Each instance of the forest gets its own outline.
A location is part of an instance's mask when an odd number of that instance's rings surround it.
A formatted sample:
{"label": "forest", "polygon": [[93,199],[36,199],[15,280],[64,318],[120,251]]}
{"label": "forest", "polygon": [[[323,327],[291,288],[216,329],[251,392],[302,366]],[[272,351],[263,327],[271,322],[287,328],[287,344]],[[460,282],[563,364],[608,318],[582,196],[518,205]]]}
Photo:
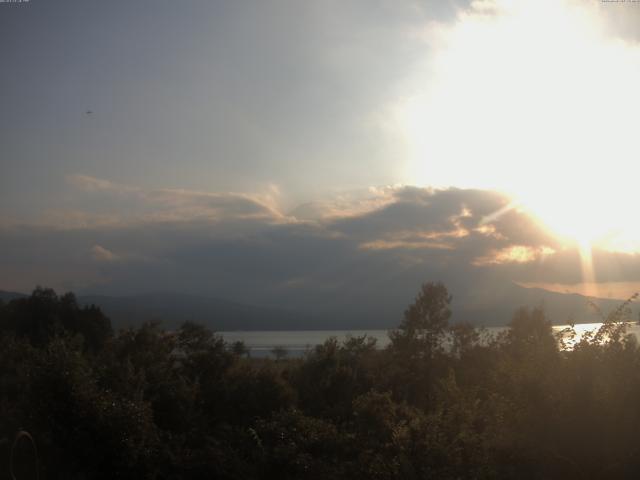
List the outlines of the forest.
{"label": "forest", "polygon": [[169,332],[154,322],[116,332],[98,307],[81,307],[72,293],[57,295],[52,289],[36,288],[30,296],[0,304],[0,479],[404,479],[498,479],[637,478],[640,467],[640,350],[635,336],[628,334],[629,306],[634,297],[603,317],[601,328],[576,340],[572,327],[556,335],[542,308],[521,308],[514,313],[509,327],[495,336],[466,324],[451,324],[452,299],[443,283],[424,283],[390,334],[390,345],[382,349],[369,337],[352,337],[341,343],[331,338],[299,358],[252,358],[243,343],[228,344],[218,334],[191,322]]}

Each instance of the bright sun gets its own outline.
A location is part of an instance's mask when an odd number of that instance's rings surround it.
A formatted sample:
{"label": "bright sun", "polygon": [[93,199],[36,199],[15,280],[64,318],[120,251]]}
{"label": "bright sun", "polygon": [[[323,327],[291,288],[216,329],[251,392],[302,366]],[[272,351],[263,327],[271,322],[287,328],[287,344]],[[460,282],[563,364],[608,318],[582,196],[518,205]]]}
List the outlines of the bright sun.
{"label": "bright sun", "polygon": [[640,230],[634,217],[636,184],[635,165],[638,158],[638,133],[640,129],[640,46],[612,36],[607,30],[602,7],[591,3],[576,4],[557,0],[476,2],[471,10],[460,15],[453,27],[431,26],[425,35],[434,52],[422,78],[423,84],[415,95],[405,99],[399,109],[411,156],[406,175],[410,182],[440,186],[452,185],[496,189],[510,194],[561,236],[572,238],[584,245],[594,245],[617,250],[640,250]]}

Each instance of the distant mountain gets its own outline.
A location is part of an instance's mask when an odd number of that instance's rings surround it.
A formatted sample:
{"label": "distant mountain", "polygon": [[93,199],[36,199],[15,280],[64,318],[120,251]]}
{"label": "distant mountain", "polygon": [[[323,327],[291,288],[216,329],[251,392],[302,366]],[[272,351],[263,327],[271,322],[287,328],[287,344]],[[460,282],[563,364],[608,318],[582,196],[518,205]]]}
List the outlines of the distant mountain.
{"label": "distant mountain", "polygon": [[8,302],[14,299],[26,297],[28,295],[20,293],[4,291],[0,290],[0,301],[7,302]]}
{"label": "distant mountain", "polygon": [[[385,329],[397,326],[407,305],[380,295],[367,302],[355,302],[349,303],[349,299],[336,299],[335,303],[325,304],[322,309],[309,305],[306,312],[303,308],[291,309],[269,306],[259,306],[210,297],[170,293],[156,293],[134,296],[114,296],[92,295],[78,296],[78,302],[83,305],[95,304],[101,308],[116,328],[139,325],[145,321],[154,320],[160,321],[165,328],[174,328],[186,320],[203,324],[214,330],[221,331],[246,330],[310,330],[355,329]],[[599,322],[600,318],[589,304],[590,298],[577,294],[557,293],[538,288],[527,288],[511,283],[486,290],[473,295],[474,289],[469,292],[454,294],[452,322],[466,321],[474,325],[498,326],[508,324],[517,308],[542,306],[554,324]],[[621,300],[595,299],[594,303],[606,314],[621,304]],[[27,296],[20,293],[0,291],[0,300],[7,301]],[[638,316],[639,307],[634,305],[634,319]]]}
{"label": "distant mountain", "polygon": [[[565,324],[571,321],[578,323],[589,323],[602,321],[597,312],[590,304],[595,304],[601,311],[605,315],[622,304],[623,300],[613,299],[594,299],[579,294],[554,292],[538,288],[527,288],[512,283],[488,297],[480,298],[462,298],[453,309],[454,313],[453,320],[464,320],[474,324],[493,325],[506,325],[519,307],[542,307],[551,321],[555,324]],[[633,314],[636,319],[640,308],[637,304],[632,307]]]}
{"label": "distant mountain", "polygon": [[222,331],[239,330],[277,330],[300,329],[317,328],[320,323],[310,315],[284,309],[243,304],[221,299],[182,294],[158,293],[142,295],[121,297],[107,296],[81,296],[78,300],[82,305],[97,304],[111,320],[115,328],[137,325],[150,320],[160,321],[165,327],[172,328],[186,321],[192,321],[203,324],[214,330]]}
{"label": "distant mountain", "polygon": [[[369,305],[359,305],[358,311],[336,306],[333,311],[327,307],[319,314],[312,314],[304,311],[244,304],[220,299],[190,295],[174,294],[151,294],[128,297],[84,296],[79,298],[81,304],[98,304],[112,320],[115,326],[137,325],[147,320],[159,320],[169,328],[188,320],[202,323],[215,330],[308,330],[394,328],[399,322],[406,305],[390,307],[384,303],[384,298],[372,299]],[[475,325],[499,326],[508,324],[517,308],[542,306],[554,324],[599,322],[600,318],[589,304],[590,299],[582,295],[557,293],[537,288],[526,288],[513,284],[509,284],[492,296],[478,298],[462,295],[454,299],[452,322],[466,321]],[[621,300],[595,299],[594,303],[606,314],[621,304]]]}
{"label": "distant mountain", "polygon": [[[312,315],[282,308],[265,307],[239,303],[221,299],[192,295],[169,293],[155,293],[135,296],[116,296],[90,295],[78,296],[79,305],[98,305],[110,319],[115,328],[120,328],[139,325],[146,321],[160,321],[165,328],[173,328],[186,321],[194,321],[205,325],[214,330],[222,331],[245,330],[282,330],[320,328],[337,328],[337,325],[330,322],[324,324]],[[0,290],[0,301],[7,302],[20,298],[27,298],[27,294]]]}

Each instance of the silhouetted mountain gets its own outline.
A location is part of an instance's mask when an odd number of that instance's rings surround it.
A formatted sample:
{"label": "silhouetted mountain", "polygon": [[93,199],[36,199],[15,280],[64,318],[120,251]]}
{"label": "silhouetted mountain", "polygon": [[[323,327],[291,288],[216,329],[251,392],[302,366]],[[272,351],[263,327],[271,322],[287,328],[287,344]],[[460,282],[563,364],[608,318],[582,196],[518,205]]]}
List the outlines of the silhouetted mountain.
{"label": "silhouetted mountain", "polygon": [[173,328],[186,321],[192,321],[203,324],[214,330],[265,330],[317,328],[320,322],[308,314],[283,309],[242,304],[226,300],[190,295],[157,293],[142,295],[121,297],[109,296],[80,296],[79,301],[83,305],[93,304],[98,305],[111,320],[115,328],[137,325],[149,320],[159,320],[165,327]]}
{"label": "silhouetted mountain", "polygon": [[[602,321],[597,312],[589,303],[592,302],[606,315],[621,304],[623,300],[615,299],[594,299],[578,294],[553,292],[538,288],[527,288],[511,283],[489,296],[485,293],[482,298],[460,298],[458,302],[454,301],[453,312],[453,321],[467,321],[476,325],[506,325],[512,317],[515,310],[521,307],[543,307],[550,320],[555,324],[565,324],[571,321],[578,323],[588,323]],[[637,316],[638,307],[633,309]]]}
{"label": "silhouetted mountain", "polygon": [[[368,302],[350,302],[350,298],[339,298],[320,307],[310,304],[306,308],[288,309],[275,306],[259,306],[203,296],[169,293],[155,293],[135,296],[114,296],[92,295],[79,296],[78,300],[81,305],[96,304],[111,319],[115,328],[139,325],[145,321],[154,320],[160,321],[166,328],[174,328],[185,321],[195,321],[217,331],[248,330],[321,330],[344,329],[382,329],[393,328],[399,324],[406,304],[382,295],[375,296]],[[474,294],[475,290],[454,294],[452,322],[466,321],[474,325],[498,326],[507,324],[517,308],[542,306],[550,319],[554,324],[599,322],[600,318],[589,304],[590,299],[582,295],[558,293],[536,288],[527,288],[511,283],[496,288],[486,289]],[[620,300],[598,299],[594,301],[605,314],[622,304]],[[20,293],[0,291],[0,298],[6,302],[26,295]]]}
{"label": "silhouetted mountain", "polygon": [[20,293],[4,291],[0,290],[0,301],[7,302],[17,298],[22,298],[28,296],[25,294]]}

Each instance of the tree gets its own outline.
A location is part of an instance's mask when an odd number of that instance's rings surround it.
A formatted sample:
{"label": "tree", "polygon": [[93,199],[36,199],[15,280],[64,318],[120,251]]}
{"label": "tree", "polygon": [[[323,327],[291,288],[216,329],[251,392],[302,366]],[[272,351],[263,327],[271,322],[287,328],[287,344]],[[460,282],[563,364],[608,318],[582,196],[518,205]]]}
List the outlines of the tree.
{"label": "tree", "polygon": [[446,361],[443,357],[443,341],[448,330],[448,321],[451,315],[450,304],[452,298],[442,283],[427,282],[423,284],[414,302],[404,311],[404,318],[398,328],[389,333],[391,343],[389,349],[392,359],[388,368],[396,370],[387,372],[385,376],[390,383],[387,388],[395,393],[397,399],[428,410],[433,406],[435,388],[439,374],[446,370]]}
{"label": "tree", "polygon": [[449,307],[452,297],[442,283],[427,282],[423,284],[414,302],[404,313],[404,319],[397,330],[390,332],[390,337],[393,349],[404,352],[410,356],[431,357],[440,346],[448,326],[448,321],[451,316],[451,311]]}
{"label": "tree", "polygon": [[250,351],[249,349],[243,341],[239,340],[238,340],[231,345],[231,350],[233,354],[239,357],[244,356],[248,356],[250,355]]}
{"label": "tree", "polygon": [[95,351],[101,349],[113,333],[110,321],[102,312],[99,307],[93,305],[80,307],[73,292],[58,296],[53,289],[37,287],[29,297],[11,300],[4,308],[0,320],[0,331],[10,332],[20,337],[27,338],[32,345],[41,347],[47,344],[57,335],[68,333],[82,336],[85,348]]}
{"label": "tree", "polygon": [[478,330],[469,323],[459,323],[450,327],[451,353],[455,358],[463,358],[473,347],[477,345],[480,339],[480,334]]}
{"label": "tree", "polygon": [[542,308],[535,308],[531,310],[527,308],[520,308],[514,314],[509,326],[507,333],[507,344],[512,354],[520,358],[526,358],[530,361],[532,357],[539,358],[550,359],[554,358],[557,353],[557,341],[553,334],[552,325]]}
{"label": "tree", "polygon": [[271,352],[274,356],[276,359],[276,361],[279,361],[285,358],[288,354],[288,352],[285,347],[281,346],[274,346],[276,347],[272,348]]}

